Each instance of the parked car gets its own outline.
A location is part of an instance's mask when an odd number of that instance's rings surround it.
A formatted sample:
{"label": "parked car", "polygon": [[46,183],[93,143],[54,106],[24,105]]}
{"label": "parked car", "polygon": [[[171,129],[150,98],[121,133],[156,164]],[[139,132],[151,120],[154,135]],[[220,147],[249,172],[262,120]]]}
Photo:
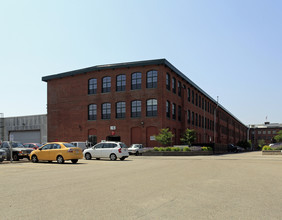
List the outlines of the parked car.
{"label": "parked car", "polygon": [[97,144],[92,147],[85,150],[84,151],[83,153],[86,160],[89,160],[93,158],[99,159],[102,158],[110,158],[110,160],[115,160],[118,158],[121,160],[123,160],[129,156],[128,149],[128,148],[124,143],[120,142],[105,141]]}
{"label": "parked car", "polygon": [[25,143],[22,145],[26,148],[33,148],[35,150],[42,146],[42,144],[38,143]]}
{"label": "parked car", "polygon": [[2,161],[6,158],[6,154],[5,150],[1,150],[0,148],[0,162],[4,162]]}
{"label": "parked car", "polygon": [[281,148],[282,147],[282,143],[271,143],[269,146],[274,149],[279,148]]}
{"label": "parked car", "polygon": [[236,146],[237,150],[236,152],[244,152],[245,150],[245,148],[238,146]]}
{"label": "parked car", "polygon": [[60,164],[62,164],[67,160],[71,160],[72,163],[77,163],[78,159],[82,159],[83,157],[82,150],[78,147],[76,147],[70,143],[62,142],[54,142],[50,143],[47,143],[38,149],[33,151],[30,155],[30,157],[31,161],[35,163],[39,161],[47,161],[49,162],[56,161]]}
{"label": "parked car", "polygon": [[144,151],[143,145],[141,144],[132,144],[128,149],[129,154],[135,154],[137,156],[143,153]]}
{"label": "parked car", "polygon": [[227,149],[228,152],[237,152],[237,147],[232,144],[228,144]]}
{"label": "parked car", "polygon": [[5,150],[6,154],[7,161],[8,160],[10,160],[11,156],[11,148],[9,147],[12,147],[12,157],[14,161],[19,161],[17,160],[25,158],[29,159],[29,157],[30,153],[34,150],[31,148],[26,148],[21,144],[23,143],[17,142],[13,142],[3,141],[0,147],[0,149]]}

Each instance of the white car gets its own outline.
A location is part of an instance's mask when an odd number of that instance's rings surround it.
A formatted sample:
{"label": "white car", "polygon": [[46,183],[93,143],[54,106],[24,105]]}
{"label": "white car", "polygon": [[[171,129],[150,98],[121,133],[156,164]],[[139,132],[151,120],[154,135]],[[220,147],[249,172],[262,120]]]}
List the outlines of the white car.
{"label": "white car", "polygon": [[128,149],[129,154],[135,154],[137,156],[143,153],[144,151],[143,145],[141,144],[132,144]]}
{"label": "white car", "polygon": [[106,142],[101,142],[97,144],[90,148],[84,150],[83,153],[86,160],[89,160],[93,158],[99,159],[102,158],[110,158],[110,160],[115,160],[118,158],[121,160],[123,160],[129,156],[128,149],[128,148],[124,143],[120,142],[104,141]]}

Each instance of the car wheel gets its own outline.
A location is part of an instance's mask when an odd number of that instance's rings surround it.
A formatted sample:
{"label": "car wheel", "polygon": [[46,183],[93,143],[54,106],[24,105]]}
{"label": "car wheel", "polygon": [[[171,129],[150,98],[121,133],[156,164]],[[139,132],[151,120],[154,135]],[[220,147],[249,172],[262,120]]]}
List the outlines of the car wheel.
{"label": "car wheel", "polygon": [[112,153],[110,156],[110,160],[114,161],[115,159],[116,161],[117,157],[116,155]]}
{"label": "car wheel", "polygon": [[86,153],[85,156],[86,161],[87,160],[91,160],[91,158],[92,158],[90,153]]}
{"label": "car wheel", "polygon": [[64,159],[60,154],[57,158],[57,162],[60,164],[63,164],[64,163]]}
{"label": "car wheel", "polygon": [[3,158],[2,160],[1,158],[0,163],[3,162]]}
{"label": "car wheel", "polygon": [[36,155],[32,155],[31,160],[33,163],[37,163],[38,161],[38,159]]}
{"label": "car wheel", "polygon": [[139,152],[137,150],[135,154],[137,156],[139,156]]}
{"label": "car wheel", "polygon": [[100,158],[96,158],[96,160],[100,160]]}
{"label": "car wheel", "polygon": [[121,161],[125,160],[125,157],[121,157],[120,159]]}
{"label": "car wheel", "polygon": [[78,159],[73,159],[70,161],[74,164],[76,164],[78,161]]}
{"label": "car wheel", "polygon": [[19,158],[18,154],[13,154],[13,159],[14,161],[18,161],[19,159]]}
{"label": "car wheel", "polygon": [[52,161],[48,161],[48,163],[52,163]]}

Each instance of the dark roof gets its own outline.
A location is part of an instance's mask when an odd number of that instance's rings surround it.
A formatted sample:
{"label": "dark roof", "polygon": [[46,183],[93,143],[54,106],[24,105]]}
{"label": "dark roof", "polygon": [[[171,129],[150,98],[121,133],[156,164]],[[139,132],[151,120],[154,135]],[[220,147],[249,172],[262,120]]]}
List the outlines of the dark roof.
{"label": "dark roof", "polygon": [[[157,65],[165,65],[168,67],[176,73],[185,80],[191,85],[203,94],[208,98],[215,104],[217,104],[217,101],[216,101],[211,97],[203,90],[199,87],[192,81],[180,71],[169,62],[165,59],[156,59],[154,60],[149,60],[141,61],[129,62],[112,64],[100,65],[90,67],[71,71],[66,72],[52,75],[42,77],[42,81],[48,82],[49,81],[55,79],[57,79],[75,75],[82,74],[99,70],[112,69],[124,68],[140,66]],[[219,107],[223,109],[225,111],[242,124],[244,124],[239,120],[222,106],[219,103]]]}

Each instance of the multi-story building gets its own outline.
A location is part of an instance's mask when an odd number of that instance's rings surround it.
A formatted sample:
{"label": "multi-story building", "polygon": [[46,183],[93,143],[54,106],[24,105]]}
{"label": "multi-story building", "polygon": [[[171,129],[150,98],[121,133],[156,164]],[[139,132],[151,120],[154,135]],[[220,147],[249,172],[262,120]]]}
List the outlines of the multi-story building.
{"label": "multi-story building", "polygon": [[43,77],[43,81],[47,82],[48,94],[47,102],[48,120],[48,141],[66,141],[80,140],[84,141],[93,136],[97,137],[98,142],[112,136],[119,138],[128,145],[135,143],[141,143],[148,147],[158,146],[153,135],[158,134],[161,128],[169,128],[174,134],[173,144],[180,144],[180,137],[186,128],[194,129],[197,133],[197,143],[220,143],[224,144],[233,143],[247,139],[247,127],[176,68],[165,59],[153,60],[96,66]]}
{"label": "multi-story building", "polygon": [[276,123],[264,122],[266,123],[262,124],[250,125],[249,133],[249,137],[254,147],[257,148],[259,143],[258,144],[259,140],[263,140],[266,145],[270,145],[269,144],[274,142],[274,138],[278,133],[278,132],[282,130],[282,124]]}

